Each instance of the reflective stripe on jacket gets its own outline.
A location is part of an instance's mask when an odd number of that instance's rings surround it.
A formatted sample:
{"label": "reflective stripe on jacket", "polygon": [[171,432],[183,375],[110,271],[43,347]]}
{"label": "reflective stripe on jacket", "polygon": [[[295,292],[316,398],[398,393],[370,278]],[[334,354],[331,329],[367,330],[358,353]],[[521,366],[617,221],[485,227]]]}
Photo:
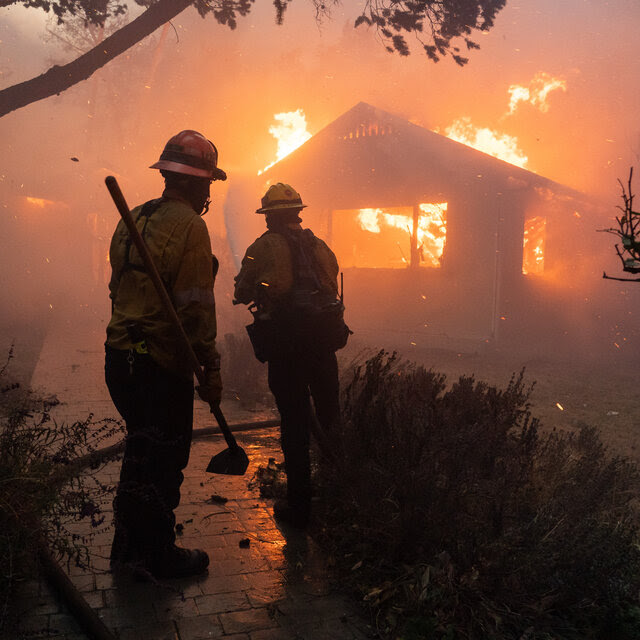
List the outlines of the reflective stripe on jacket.
{"label": "reflective stripe on jacket", "polygon": [[[239,302],[245,304],[257,301],[268,306],[271,303],[275,304],[292,289],[293,281],[291,251],[287,240],[278,232],[267,232],[260,237],[248,248],[242,261],[241,269],[235,280],[235,299]],[[322,290],[329,292],[337,296],[338,292],[337,278],[339,269],[335,255],[323,240],[313,236],[313,249],[316,263],[319,267],[318,276]],[[294,233],[312,234],[308,229],[302,230],[299,225],[293,225],[290,230]]]}
{"label": "reflective stripe on jacket", "polygon": [[[143,236],[194,350],[201,364],[215,366],[220,359],[215,346],[216,332],[215,304],[213,290],[212,257],[210,240],[205,222],[188,204],[178,200],[166,199],[148,216],[141,216],[142,206],[133,210],[132,215]],[[133,344],[126,326],[130,323],[136,323],[144,337],[149,354],[160,365],[186,377],[192,376],[188,360],[152,282],[147,275],[141,258],[131,241],[124,223],[120,221],[112,238],[110,250],[112,276],[109,286],[112,303],[112,317],[107,329],[107,345],[116,349],[131,349]]]}

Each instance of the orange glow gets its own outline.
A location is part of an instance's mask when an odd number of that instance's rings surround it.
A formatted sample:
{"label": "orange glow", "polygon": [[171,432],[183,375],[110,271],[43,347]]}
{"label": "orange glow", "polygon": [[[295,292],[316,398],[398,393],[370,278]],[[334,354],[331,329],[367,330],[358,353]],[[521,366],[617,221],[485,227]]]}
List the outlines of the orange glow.
{"label": "orange glow", "polygon": [[[440,261],[446,240],[446,230],[445,213],[447,209],[447,203],[421,203],[419,207],[421,214],[418,218],[417,235],[417,247],[420,258],[420,263],[435,267],[440,266]],[[393,214],[381,209],[361,209],[358,214],[358,220],[362,229],[372,233],[381,233],[381,224],[403,230],[411,236],[413,225],[413,214]],[[403,256],[403,261],[406,265],[407,260]]]}
{"label": "orange glow", "polygon": [[277,140],[277,146],[276,159],[257,173],[260,175],[273,166],[313,136],[307,131],[306,116],[301,108],[293,112],[286,112],[275,114],[274,118],[278,124],[272,125],[269,129],[269,133]]}
{"label": "orange glow", "polygon": [[55,204],[54,201],[41,198],[31,197],[27,196],[25,198],[28,204],[30,204],[38,208],[44,209],[44,208]]}
{"label": "orange glow", "polygon": [[[356,214],[354,220],[357,226],[351,229],[350,235],[354,238],[353,246],[354,252],[350,266],[367,268],[384,267],[393,269],[406,268],[411,260],[411,232],[413,221],[412,209],[408,207],[400,207],[391,209],[361,209],[354,211],[351,215]],[[344,216],[351,212],[342,212],[338,215]],[[365,231],[364,235],[357,231]]]}
{"label": "orange glow", "polygon": [[517,138],[506,134],[501,134],[487,128],[479,128],[472,124],[470,118],[466,117],[457,120],[445,130],[445,135],[449,138],[517,166],[524,168],[528,165],[528,158],[519,148]]}
{"label": "orange glow", "polygon": [[538,72],[533,78],[528,86],[518,85],[511,85],[508,90],[510,95],[509,113],[513,114],[516,109],[521,102],[525,102],[530,104],[538,109],[542,112],[546,112],[550,109],[547,100],[548,95],[553,91],[559,89],[566,92],[566,81],[562,79],[552,77],[549,73],[543,72]]}
{"label": "orange glow", "polygon": [[[440,258],[443,252],[446,240],[446,228],[445,213],[447,209],[447,203],[421,203],[419,206],[420,214],[418,218],[417,233],[417,247],[420,258],[420,263],[435,267],[440,266]],[[411,236],[413,227],[413,214],[394,214],[382,209],[361,209],[358,214],[358,220],[362,229],[374,233],[381,233],[381,224],[407,231]],[[406,263],[406,259],[402,260]]]}
{"label": "orange glow", "polygon": [[440,266],[440,259],[443,253],[446,242],[446,212],[448,207],[448,203],[420,203],[419,207],[421,214],[418,219],[418,227],[417,231],[418,243],[418,249],[421,261],[426,263],[430,266],[436,267]]}
{"label": "orange glow", "polygon": [[544,271],[544,258],[546,235],[546,218],[539,216],[534,216],[525,221],[523,241],[523,255],[522,274],[542,274]]}
{"label": "orange glow", "polygon": [[[446,240],[446,218],[447,203],[421,203],[418,207],[419,212],[417,216],[414,241],[414,212],[412,207],[380,208],[367,208],[349,212],[334,212],[334,226],[344,227],[344,234],[355,238],[348,256],[343,257],[350,266],[368,267],[405,268],[411,263],[417,266],[439,267]],[[354,220],[358,226],[348,228],[348,219]],[[412,253],[416,252],[412,260]]]}

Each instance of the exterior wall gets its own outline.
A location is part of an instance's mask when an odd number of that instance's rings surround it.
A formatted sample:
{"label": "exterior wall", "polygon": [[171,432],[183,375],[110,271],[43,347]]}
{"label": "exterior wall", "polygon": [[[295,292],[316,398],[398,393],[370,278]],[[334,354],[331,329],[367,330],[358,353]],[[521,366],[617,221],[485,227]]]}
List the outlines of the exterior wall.
{"label": "exterior wall", "polygon": [[447,242],[443,255],[441,268],[421,267],[417,269],[349,269],[345,274],[345,286],[348,292],[348,312],[354,327],[368,331],[381,330],[387,331],[396,330],[419,339],[438,336],[445,338],[458,337],[480,341],[494,339],[496,335],[501,303],[501,283],[506,274],[517,274],[521,267],[521,230],[523,214],[521,198],[512,198],[509,204],[497,207],[495,198],[469,193],[461,197],[450,197],[448,201],[447,222]]}

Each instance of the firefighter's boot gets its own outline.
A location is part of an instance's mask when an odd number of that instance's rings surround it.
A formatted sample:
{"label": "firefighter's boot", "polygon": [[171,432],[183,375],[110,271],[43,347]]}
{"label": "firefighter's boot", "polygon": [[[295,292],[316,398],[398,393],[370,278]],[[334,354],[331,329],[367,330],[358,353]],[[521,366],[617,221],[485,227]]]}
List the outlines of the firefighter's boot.
{"label": "firefighter's boot", "polygon": [[148,570],[155,578],[164,579],[180,578],[198,575],[204,572],[207,568],[209,564],[209,557],[206,552],[198,549],[187,549],[178,547],[174,545],[166,552],[156,558],[149,563]]}

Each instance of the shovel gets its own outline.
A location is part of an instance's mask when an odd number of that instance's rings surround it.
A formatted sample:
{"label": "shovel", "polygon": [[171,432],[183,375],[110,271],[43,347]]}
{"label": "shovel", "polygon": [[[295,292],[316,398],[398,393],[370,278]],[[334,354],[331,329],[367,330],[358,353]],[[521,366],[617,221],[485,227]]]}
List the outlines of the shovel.
{"label": "shovel", "polygon": [[[134,222],[127,204],[115,177],[109,175],[105,180],[106,185],[116,206],[145,265],[147,273],[151,279],[166,310],[168,318],[173,325],[187,355],[192,369],[200,385],[205,384],[204,372],[196,356],[159,274],[152,257]],[[219,406],[210,402],[210,409],[216,420],[228,445],[227,449],[212,457],[206,470],[208,472],[229,475],[244,475],[248,466],[249,461],[245,452],[237,443]]]}

